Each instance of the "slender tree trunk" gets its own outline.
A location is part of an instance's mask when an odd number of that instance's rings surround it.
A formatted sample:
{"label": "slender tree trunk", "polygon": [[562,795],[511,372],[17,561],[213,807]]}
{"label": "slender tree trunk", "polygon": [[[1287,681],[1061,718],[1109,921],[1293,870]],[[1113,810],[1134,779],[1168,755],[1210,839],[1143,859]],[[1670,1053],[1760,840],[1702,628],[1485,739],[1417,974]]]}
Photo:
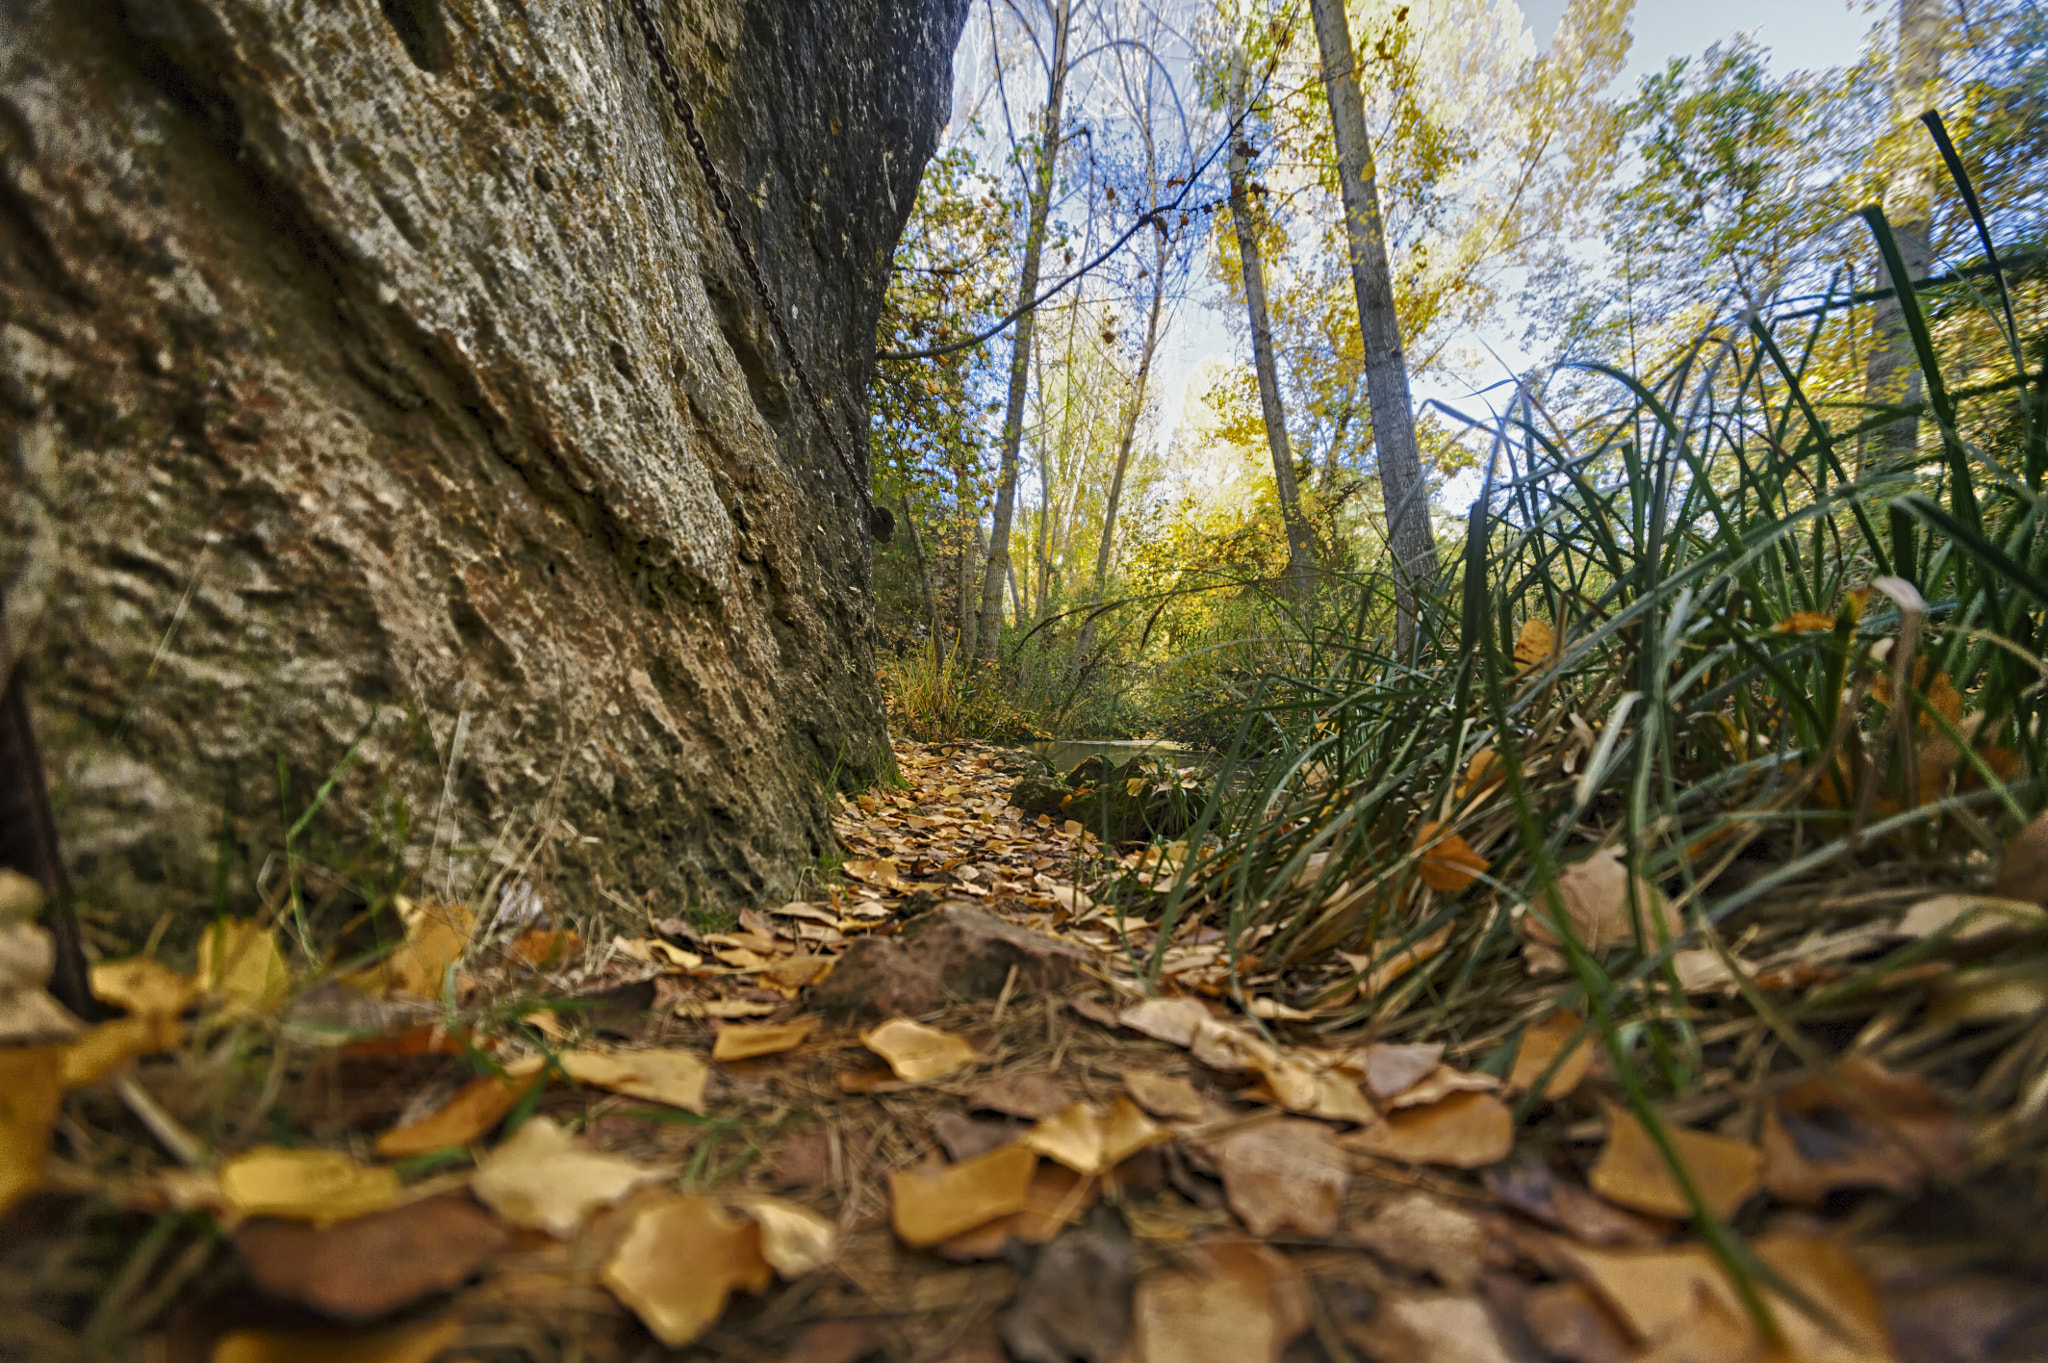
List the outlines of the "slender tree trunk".
{"label": "slender tree trunk", "polygon": [[[1035,314],[1029,310],[1016,322],[997,490],[982,590],[978,640],[969,661],[995,659],[1001,613],[1001,594],[1009,566],[1009,546]],[[1056,171],[1073,0],[1053,0],[1050,7],[1054,25],[1047,100],[1042,119],[1037,171],[1029,203],[1029,218],[1018,296],[1020,306],[1028,305],[1037,293],[1046,222]]]}
{"label": "slender tree trunk", "polygon": [[942,658],[944,651],[938,608],[916,518],[907,492],[901,500],[909,542],[912,549],[925,608],[929,633],[933,646]]}
{"label": "slender tree trunk", "polygon": [[[1936,99],[1941,60],[1942,0],[1900,0],[1898,36],[1894,67],[1893,114],[1906,152],[1888,179],[1883,204],[1910,281],[1925,279],[1931,262],[1931,238],[1935,169],[1931,142],[1909,126]],[[1887,406],[1909,405],[1921,401],[1924,381],[1897,298],[1882,299],[1873,308],[1873,339],[1866,369],[1866,401]],[[1910,457],[1917,445],[1919,421],[1912,417],[1872,432],[1864,447],[1862,463],[1878,469],[1889,468]],[[1894,286],[1880,255],[1877,270],[1880,289]]]}
{"label": "slender tree trunk", "polygon": [[1242,127],[1246,111],[1245,75],[1241,53],[1233,57],[1229,101],[1232,143],[1228,160],[1231,214],[1237,237],[1261,406],[1289,548],[1289,578],[1293,592],[1305,592],[1314,574],[1314,543],[1302,511],[1277,377],[1259,246],[1246,184],[1248,146]]}
{"label": "slender tree trunk", "polygon": [[977,613],[978,595],[974,586],[978,572],[981,531],[978,511],[969,495],[969,480],[962,474],[958,503],[965,519],[962,526],[958,573],[956,579],[958,618],[954,649],[962,662],[971,664],[977,631]]}
{"label": "slender tree trunk", "polygon": [[1311,0],[1332,124],[1359,315],[1369,406],[1395,564],[1398,645],[1404,653],[1413,641],[1416,593],[1434,583],[1439,567],[1414,427],[1413,412],[1377,191],[1375,166],[1358,83],[1355,56],[1343,0]]}

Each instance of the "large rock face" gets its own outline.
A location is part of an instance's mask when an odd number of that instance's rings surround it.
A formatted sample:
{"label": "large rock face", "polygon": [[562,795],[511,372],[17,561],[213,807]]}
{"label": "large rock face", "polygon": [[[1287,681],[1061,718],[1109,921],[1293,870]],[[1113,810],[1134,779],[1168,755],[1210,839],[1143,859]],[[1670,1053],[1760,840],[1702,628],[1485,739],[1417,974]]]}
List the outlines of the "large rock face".
{"label": "large rock face", "polygon": [[[232,898],[275,891],[287,869],[283,831],[362,740],[294,852],[317,863],[307,889],[344,907],[410,865],[414,887],[470,892],[498,868],[561,903],[644,902],[661,911],[789,891],[826,845],[825,781],[887,761],[870,643],[869,547],[858,501],[774,344],[622,0],[5,0],[0,22],[0,572],[74,876],[87,902],[141,921],[210,899],[222,865]],[[651,0],[765,273],[849,450],[864,459],[865,385],[886,265],[943,120],[964,0]]]}

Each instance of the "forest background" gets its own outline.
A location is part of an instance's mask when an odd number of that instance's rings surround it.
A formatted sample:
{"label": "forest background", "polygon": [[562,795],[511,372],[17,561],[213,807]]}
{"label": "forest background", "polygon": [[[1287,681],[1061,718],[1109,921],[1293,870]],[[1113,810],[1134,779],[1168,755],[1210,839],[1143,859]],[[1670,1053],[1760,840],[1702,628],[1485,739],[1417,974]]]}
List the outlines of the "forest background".
{"label": "forest background", "polygon": [[[953,121],[895,260],[871,428],[875,495],[907,524],[876,562],[893,720],[909,737],[1167,736],[1221,747],[1261,682],[1330,614],[1392,640],[1395,608],[1379,462],[1319,39],[1307,4],[1054,2],[980,6],[961,45]],[[1885,398],[1874,354],[1901,344],[1896,308],[1855,296],[1883,285],[1880,253],[1858,208],[1883,203],[1925,246],[1906,266],[1917,278],[1983,268],[1984,246],[1916,115],[1937,108],[2005,256],[2019,332],[2038,351],[2048,19],[2028,0],[1843,8],[1839,24],[1865,36],[1852,64],[1798,71],[1743,33],[1625,80],[1637,16],[1629,0],[1571,0],[1544,47],[1512,0],[1364,0],[1348,9],[1408,378],[1422,395],[1413,424],[1438,547],[1455,545],[1503,412],[1527,398],[1553,431],[1579,429],[1613,406],[1616,386],[1582,367],[1600,361],[1653,380],[1747,317],[1818,317],[1800,376],[1816,408],[1848,428]],[[1935,317],[1956,386],[2010,366],[2003,338],[1962,303]],[[1262,258],[1279,411],[1262,409],[1243,271],[1247,248]],[[1174,394],[1161,357],[1204,308],[1230,331],[1232,354],[1200,363]],[[1008,419],[1012,369],[1023,375],[1021,410]],[[995,330],[1028,298],[1026,320]]]}

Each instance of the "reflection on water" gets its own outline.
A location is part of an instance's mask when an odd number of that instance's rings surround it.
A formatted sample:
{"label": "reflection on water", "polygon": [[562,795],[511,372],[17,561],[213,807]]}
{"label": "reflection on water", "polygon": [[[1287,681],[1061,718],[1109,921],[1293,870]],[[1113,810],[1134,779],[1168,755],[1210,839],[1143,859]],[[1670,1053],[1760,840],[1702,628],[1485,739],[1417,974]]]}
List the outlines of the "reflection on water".
{"label": "reflection on water", "polygon": [[1109,765],[1113,767],[1141,754],[1155,753],[1169,760],[1186,751],[1183,745],[1165,740],[1138,740],[1130,741],[1070,739],[1066,740],[1042,740],[1025,744],[1025,748],[1043,759],[1055,772],[1064,775],[1090,756],[1099,756]]}

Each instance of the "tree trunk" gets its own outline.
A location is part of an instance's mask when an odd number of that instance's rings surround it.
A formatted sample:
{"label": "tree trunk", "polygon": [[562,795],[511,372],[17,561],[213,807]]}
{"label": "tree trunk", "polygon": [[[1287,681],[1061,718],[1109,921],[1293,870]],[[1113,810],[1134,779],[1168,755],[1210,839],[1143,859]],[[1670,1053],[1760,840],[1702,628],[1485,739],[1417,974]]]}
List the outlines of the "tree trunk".
{"label": "tree trunk", "polygon": [[971,499],[963,495],[959,503],[968,521],[962,526],[958,573],[956,579],[958,621],[955,640],[955,652],[962,663],[971,664],[977,635],[978,597],[973,588],[979,565],[981,530],[978,511]]}
{"label": "tree trunk", "polygon": [[1437,558],[1414,428],[1413,414],[1376,183],[1376,172],[1358,84],[1354,52],[1343,0],[1311,0],[1330,108],[1360,325],[1368,397],[1395,569],[1398,645],[1404,653],[1413,641],[1416,594],[1435,582]]}
{"label": "tree trunk", "polygon": [[1305,593],[1314,571],[1313,539],[1303,515],[1277,379],[1259,246],[1246,186],[1247,142],[1242,127],[1246,113],[1245,75],[1241,54],[1233,58],[1230,89],[1231,148],[1228,162],[1231,212],[1238,243],[1254,360],[1264,421],[1288,543],[1290,590]]}
{"label": "tree trunk", "polygon": [[[1001,595],[1009,566],[1009,545],[1032,342],[1034,313],[1026,310],[1016,324],[996,496],[982,590],[978,638],[970,661],[994,660],[999,635]],[[1043,115],[1036,178],[1029,203],[1029,219],[1018,291],[1019,306],[1027,306],[1036,295],[1049,205],[1055,177],[1067,63],[1072,0],[1054,0],[1050,7],[1054,23],[1047,100]]]}
{"label": "tree trunk", "polygon": [[[1907,128],[1936,98],[1941,58],[1942,0],[1899,0],[1899,28],[1894,68],[1893,113],[1906,152],[1888,179],[1883,204],[1910,281],[1925,279],[1930,263],[1933,195],[1935,174],[1934,149],[1918,129]],[[1909,405],[1921,401],[1924,381],[1897,298],[1881,299],[1873,309],[1873,339],[1866,370],[1866,401],[1883,406]],[[1873,432],[1864,446],[1862,464],[1878,469],[1889,468],[1910,457],[1917,445],[1919,421],[1909,417]],[[1880,255],[1877,270],[1878,288],[1895,287]]]}
{"label": "tree trunk", "polygon": [[915,514],[907,492],[901,500],[909,542],[913,552],[926,613],[929,635],[933,646],[942,658],[944,649],[941,633],[938,608]]}

